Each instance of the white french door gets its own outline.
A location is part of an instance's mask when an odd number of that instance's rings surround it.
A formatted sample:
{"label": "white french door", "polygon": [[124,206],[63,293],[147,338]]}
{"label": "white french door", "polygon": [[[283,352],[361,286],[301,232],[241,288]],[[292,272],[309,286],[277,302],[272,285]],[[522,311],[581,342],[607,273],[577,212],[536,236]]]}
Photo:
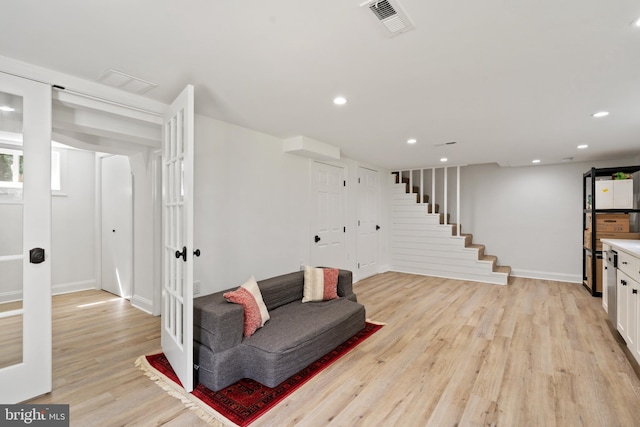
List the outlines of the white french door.
{"label": "white french door", "polygon": [[51,292],[51,118],[51,86],[5,74],[0,72],[0,359],[0,404],[18,403],[51,391],[52,377]]}
{"label": "white french door", "polygon": [[378,180],[378,172],[374,170],[362,167],[358,167],[358,238],[357,249],[358,269],[358,280],[368,277],[377,273],[378,265],[379,241],[379,212],[378,199],[379,195]]}
{"label": "white french door", "polygon": [[162,208],[163,224],[163,269],[161,346],[163,351],[186,391],[192,391],[194,386],[193,381],[193,259],[194,255],[193,240],[193,174],[194,152],[194,89],[192,85],[188,85],[173,103],[164,116],[163,127]]}
{"label": "white french door", "polygon": [[311,263],[316,266],[322,266],[338,268],[345,268],[346,247],[345,208],[345,177],[344,168],[320,162],[314,161],[312,168],[312,196],[314,200],[312,208],[311,230],[313,234],[311,244]]}

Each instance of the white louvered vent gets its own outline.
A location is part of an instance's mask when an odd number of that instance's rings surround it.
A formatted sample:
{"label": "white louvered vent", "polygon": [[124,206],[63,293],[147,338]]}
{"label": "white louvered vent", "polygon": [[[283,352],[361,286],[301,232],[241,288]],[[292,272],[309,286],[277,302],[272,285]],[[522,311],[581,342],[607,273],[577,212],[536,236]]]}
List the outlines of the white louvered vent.
{"label": "white louvered vent", "polygon": [[130,92],[138,94],[143,94],[158,86],[157,84],[113,69],[108,69],[95,81]]}
{"label": "white louvered vent", "polygon": [[399,4],[397,0],[370,0],[360,5],[362,6],[366,6],[373,14],[379,22],[381,22],[392,36],[408,31],[415,28],[413,24]]}

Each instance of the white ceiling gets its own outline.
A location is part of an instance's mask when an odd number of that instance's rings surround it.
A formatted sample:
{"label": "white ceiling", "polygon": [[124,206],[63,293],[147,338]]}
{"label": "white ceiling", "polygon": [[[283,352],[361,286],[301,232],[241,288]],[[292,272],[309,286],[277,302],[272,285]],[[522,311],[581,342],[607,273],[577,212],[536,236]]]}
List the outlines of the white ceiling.
{"label": "white ceiling", "polygon": [[[435,165],[445,156],[451,165],[497,162],[503,165],[530,165],[534,157],[549,165],[571,156],[577,161],[631,157],[640,153],[640,29],[631,24],[640,14],[640,2],[629,0],[398,0],[417,28],[392,39],[359,0],[268,0],[80,1],[3,0],[0,9],[0,55],[96,81],[109,67],[158,84],[143,96],[169,103],[188,82],[196,86],[196,112],[283,138],[303,135],[340,147],[342,155],[390,169]],[[337,108],[331,101],[336,94],[348,97],[348,104]],[[605,109],[610,116],[596,120],[590,114]],[[456,140],[456,146],[434,146]],[[589,144],[587,150],[576,150],[578,144]],[[405,144],[413,136],[418,144]]]}

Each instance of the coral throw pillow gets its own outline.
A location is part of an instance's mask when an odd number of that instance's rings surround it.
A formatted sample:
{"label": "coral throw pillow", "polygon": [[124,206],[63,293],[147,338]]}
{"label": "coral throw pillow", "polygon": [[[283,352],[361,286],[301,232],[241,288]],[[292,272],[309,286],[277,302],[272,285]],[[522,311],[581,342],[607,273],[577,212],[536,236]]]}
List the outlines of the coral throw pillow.
{"label": "coral throw pillow", "polygon": [[338,298],[337,291],[337,286],[339,270],[332,268],[315,268],[308,266],[304,266],[304,286],[302,303],[309,302],[332,300]]}
{"label": "coral throw pillow", "polygon": [[236,290],[224,293],[223,297],[229,302],[242,305],[244,312],[244,336],[248,337],[254,334],[256,330],[263,326],[270,317],[255,278],[252,276],[250,279]]}

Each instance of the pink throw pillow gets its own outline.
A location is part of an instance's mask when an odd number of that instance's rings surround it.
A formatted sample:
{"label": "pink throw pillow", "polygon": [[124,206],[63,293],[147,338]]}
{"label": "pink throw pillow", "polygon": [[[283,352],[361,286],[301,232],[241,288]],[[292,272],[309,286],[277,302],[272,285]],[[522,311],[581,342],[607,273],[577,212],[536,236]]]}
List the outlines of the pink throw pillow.
{"label": "pink throw pillow", "polygon": [[242,305],[244,312],[244,326],[243,331],[245,338],[254,334],[256,330],[263,326],[270,317],[256,281],[252,276],[248,281],[236,290],[224,293],[223,296],[227,301]]}
{"label": "pink throw pillow", "polygon": [[313,268],[309,266],[304,266],[304,286],[302,303],[311,302],[332,300],[338,298],[337,291],[337,286],[339,271],[338,269],[330,268]]}

